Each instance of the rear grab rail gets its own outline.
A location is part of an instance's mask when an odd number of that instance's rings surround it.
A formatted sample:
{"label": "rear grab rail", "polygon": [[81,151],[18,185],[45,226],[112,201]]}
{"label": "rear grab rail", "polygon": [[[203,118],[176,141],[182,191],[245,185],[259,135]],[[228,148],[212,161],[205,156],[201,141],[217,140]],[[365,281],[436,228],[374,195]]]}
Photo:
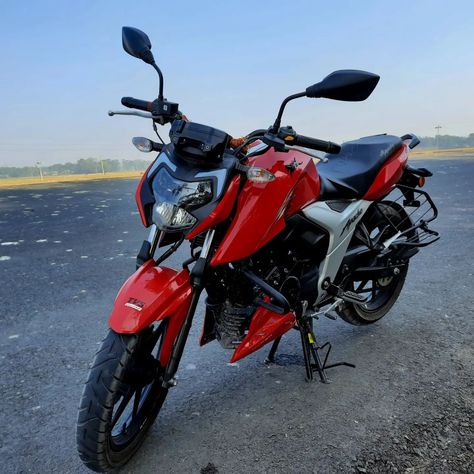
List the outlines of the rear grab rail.
{"label": "rear grab rail", "polygon": [[[413,247],[424,247],[433,243],[441,238],[439,233],[429,228],[427,225],[438,217],[438,211],[436,206],[428,193],[419,189],[399,184],[395,187],[400,191],[400,196],[392,201],[405,209],[407,214],[400,222],[395,223],[386,215],[382,213],[390,226],[398,232],[386,244],[386,248],[392,248],[400,246]],[[405,208],[413,208],[410,213]],[[407,221],[412,225],[406,228]]]}

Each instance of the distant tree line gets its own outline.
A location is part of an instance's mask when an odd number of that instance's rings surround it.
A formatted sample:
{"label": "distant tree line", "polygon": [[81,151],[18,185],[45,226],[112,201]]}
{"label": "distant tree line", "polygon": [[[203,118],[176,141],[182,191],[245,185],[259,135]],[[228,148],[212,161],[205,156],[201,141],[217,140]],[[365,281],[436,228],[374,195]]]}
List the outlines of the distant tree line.
{"label": "distant tree line", "polygon": [[[151,161],[147,160],[125,160],[87,158],[80,159],[75,162],[69,162],[62,164],[55,164],[47,166],[40,165],[43,173],[46,176],[77,174],[103,173],[123,171],[144,171]],[[474,147],[474,132],[467,136],[441,135],[433,137],[420,137],[421,142],[419,148],[455,148]],[[24,177],[39,176],[39,166],[12,167],[0,167],[0,178]]]}
{"label": "distant tree line", "polygon": [[[42,172],[46,176],[77,174],[103,173],[123,171],[144,171],[151,161],[147,160],[124,160],[106,159],[102,160],[93,158],[80,159],[75,162],[69,162],[62,164],[55,164],[48,166],[40,165]],[[39,166],[26,166],[24,167],[0,167],[0,178],[24,177],[39,176]]]}
{"label": "distant tree line", "polygon": [[441,135],[433,137],[420,137],[421,142],[419,147],[428,148],[455,148],[474,147],[474,133],[470,133],[467,137],[463,136],[445,135]]}

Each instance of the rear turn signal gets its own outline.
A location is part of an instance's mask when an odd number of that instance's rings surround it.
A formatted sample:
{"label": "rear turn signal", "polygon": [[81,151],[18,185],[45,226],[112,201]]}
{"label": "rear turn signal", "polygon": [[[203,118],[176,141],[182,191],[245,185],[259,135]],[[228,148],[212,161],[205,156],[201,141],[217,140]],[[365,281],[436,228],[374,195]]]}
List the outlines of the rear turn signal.
{"label": "rear turn signal", "polygon": [[426,181],[424,176],[420,176],[418,179],[418,185],[419,187],[423,187],[425,183],[425,181]]}

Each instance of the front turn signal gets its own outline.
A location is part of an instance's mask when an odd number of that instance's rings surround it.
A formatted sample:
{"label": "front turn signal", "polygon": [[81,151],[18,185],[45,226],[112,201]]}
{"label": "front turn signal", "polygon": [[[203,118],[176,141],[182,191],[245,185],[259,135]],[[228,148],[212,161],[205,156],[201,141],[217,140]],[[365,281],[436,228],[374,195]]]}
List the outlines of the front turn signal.
{"label": "front turn signal", "polygon": [[139,151],[144,152],[151,152],[153,149],[153,142],[150,140],[144,137],[133,137],[132,142],[133,144]]}
{"label": "front turn signal", "polygon": [[258,183],[265,183],[270,182],[276,179],[275,175],[269,171],[263,168],[255,167],[250,167],[247,171],[247,178],[251,181]]}

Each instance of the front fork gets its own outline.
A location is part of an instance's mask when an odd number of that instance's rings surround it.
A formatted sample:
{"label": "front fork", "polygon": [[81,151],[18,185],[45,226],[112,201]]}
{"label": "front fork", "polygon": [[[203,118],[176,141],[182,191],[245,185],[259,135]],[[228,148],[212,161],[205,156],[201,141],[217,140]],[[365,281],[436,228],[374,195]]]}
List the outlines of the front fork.
{"label": "front fork", "polygon": [[190,273],[191,284],[192,288],[192,295],[191,302],[181,329],[174,343],[169,363],[167,364],[163,378],[162,387],[167,388],[176,385],[175,375],[179,365],[192,324],[193,319],[201,293],[204,288],[204,275],[208,262],[208,258],[215,232],[216,230],[212,229],[207,232],[199,257],[196,261]]}

